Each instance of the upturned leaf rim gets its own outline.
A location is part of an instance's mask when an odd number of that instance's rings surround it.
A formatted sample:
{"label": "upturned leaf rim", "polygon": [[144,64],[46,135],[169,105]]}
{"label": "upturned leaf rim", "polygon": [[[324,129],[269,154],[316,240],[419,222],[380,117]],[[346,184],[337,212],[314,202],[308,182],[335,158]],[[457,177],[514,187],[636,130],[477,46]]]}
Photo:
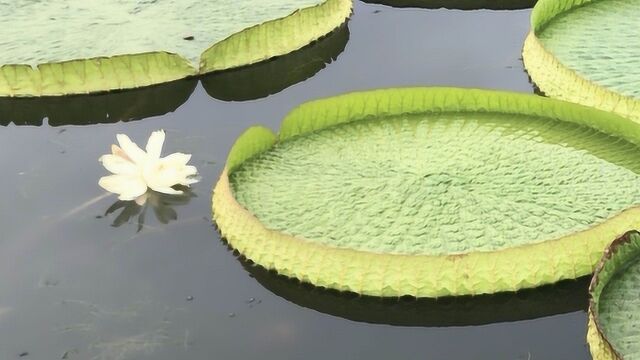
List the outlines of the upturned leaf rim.
{"label": "upturned leaf rim", "polygon": [[375,118],[406,114],[456,112],[478,112],[534,115],[589,126],[605,133],[640,144],[640,126],[629,119],[610,113],[568,102],[531,95],[498,91],[454,88],[399,88],[357,92],[309,102],[294,109],[282,122],[279,135],[262,126],[249,127],[237,140],[231,149],[225,167],[213,191],[213,217],[223,238],[246,258],[268,269],[316,286],[374,296],[398,296],[433,297],[481,294],[524,289],[591,274],[608,242],[620,233],[640,226],[640,207],[631,207],[606,221],[587,230],[556,239],[493,251],[441,256],[427,255],[387,254],[333,247],[267,228],[235,199],[228,176],[244,162],[269,149],[279,142],[336,125]]}

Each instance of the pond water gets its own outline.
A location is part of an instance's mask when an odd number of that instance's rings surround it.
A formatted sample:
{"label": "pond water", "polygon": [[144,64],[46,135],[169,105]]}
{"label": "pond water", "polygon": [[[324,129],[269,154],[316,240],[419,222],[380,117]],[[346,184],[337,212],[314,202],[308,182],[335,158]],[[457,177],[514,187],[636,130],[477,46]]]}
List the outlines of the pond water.
{"label": "pond water", "polygon": [[[529,25],[530,10],[490,11],[430,10],[357,3],[347,27],[323,41],[290,57],[200,81],[185,81],[163,87],[99,97],[0,102],[0,141],[3,147],[0,162],[3,173],[0,209],[0,359],[328,359],[589,359],[586,343],[586,279],[533,291],[472,298],[415,301],[361,298],[317,289],[289,281],[240,260],[220,238],[210,219],[211,191],[234,139],[248,126],[258,123],[276,129],[283,116],[300,102],[354,90],[408,85],[449,85],[533,92],[519,55]],[[161,127],[168,131],[165,152],[190,152],[203,178],[188,196],[177,199],[157,197],[149,201],[146,210],[120,203],[97,187],[97,179],[107,173],[96,160],[108,150],[117,133],[125,133],[141,144],[151,132]]]}

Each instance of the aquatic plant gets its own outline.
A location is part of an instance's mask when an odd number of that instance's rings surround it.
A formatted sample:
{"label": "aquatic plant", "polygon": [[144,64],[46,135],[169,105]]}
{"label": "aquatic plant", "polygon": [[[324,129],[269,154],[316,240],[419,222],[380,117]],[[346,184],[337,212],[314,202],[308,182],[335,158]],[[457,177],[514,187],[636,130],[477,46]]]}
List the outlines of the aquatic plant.
{"label": "aquatic plant", "polygon": [[631,120],[590,108],[536,96],[490,91],[446,88],[406,88],[353,93],[303,104],[291,112],[283,121],[278,135],[263,127],[250,127],[233,145],[224,170],[213,192],[214,219],[229,244],[250,260],[286,276],[318,286],[376,296],[401,296],[433,297],[514,291],[590,274],[602,250],[616,234],[640,225],[640,169],[636,160],[640,152],[640,127]]}
{"label": "aquatic plant", "polygon": [[640,328],[638,327],[640,311],[640,298],[637,293],[640,285],[640,233],[634,230],[626,233],[614,241],[606,250],[594,274],[590,287],[590,293],[588,341],[594,360],[636,359],[640,353]]}
{"label": "aquatic plant", "polygon": [[117,139],[120,146],[113,144],[111,148],[112,153],[101,156],[99,160],[106,169],[115,175],[103,176],[99,181],[99,185],[107,191],[118,194],[120,200],[135,200],[139,205],[143,205],[146,200],[145,193],[150,189],[157,192],[167,194],[182,194],[183,191],[175,189],[175,185],[188,186],[198,181],[195,177],[197,173],[196,167],[187,164],[191,158],[191,154],[175,153],[160,158],[165,137],[164,129],[152,133],[146,145],[146,151],[142,150],[127,136],[123,134],[118,134]]}
{"label": "aquatic plant", "polygon": [[61,6],[52,6],[45,1],[21,2],[4,2],[0,4],[0,17],[4,26],[0,34],[0,96],[45,96],[89,93],[147,86],[207,73],[249,65],[283,55],[303,47],[329,33],[346,21],[351,11],[351,0],[286,0],[201,1],[187,0],[86,2],[81,0],[72,0]]}
{"label": "aquatic plant", "polygon": [[531,30],[524,44],[523,57],[525,66],[531,78],[543,93],[547,95],[617,113],[640,122],[640,48],[637,44],[637,40],[640,36],[640,27],[636,25],[640,16],[640,2],[633,0],[540,0],[533,9],[531,17]]}

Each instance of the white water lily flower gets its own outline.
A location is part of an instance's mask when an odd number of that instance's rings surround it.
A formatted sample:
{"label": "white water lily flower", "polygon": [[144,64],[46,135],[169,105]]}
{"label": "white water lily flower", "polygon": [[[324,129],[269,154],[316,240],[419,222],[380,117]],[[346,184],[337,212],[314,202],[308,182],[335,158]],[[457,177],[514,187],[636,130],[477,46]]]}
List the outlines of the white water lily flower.
{"label": "white water lily flower", "polygon": [[118,134],[117,139],[119,146],[114,144],[111,148],[112,153],[101,156],[99,160],[106,169],[114,174],[100,178],[99,185],[106,190],[119,195],[119,200],[135,200],[144,195],[150,189],[157,192],[168,194],[182,194],[182,191],[171,188],[176,185],[188,186],[199,181],[193,177],[198,173],[196,167],[187,165],[192,155],[181,153],[174,153],[162,158],[160,156],[166,133],[162,129],[152,133],[146,146],[146,152],[139,147],[124,134]]}

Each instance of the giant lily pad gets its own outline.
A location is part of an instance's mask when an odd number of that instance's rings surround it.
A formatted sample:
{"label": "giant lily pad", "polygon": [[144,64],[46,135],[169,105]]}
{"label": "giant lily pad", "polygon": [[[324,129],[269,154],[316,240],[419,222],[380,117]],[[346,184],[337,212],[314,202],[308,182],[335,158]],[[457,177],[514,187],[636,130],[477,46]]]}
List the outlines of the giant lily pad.
{"label": "giant lily pad", "polygon": [[640,122],[640,45],[637,40],[640,36],[640,27],[637,22],[640,17],[640,2],[636,0],[541,0],[535,5],[531,19],[531,31],[525,43],[523,56],[526,68],[532,79],[543,92],[550,96],[591,106],[617,113]]}
{"label": "giant lily pad", "polygon": [[613,242],[607,249],[595,272],[590,288],[589,324],[588,339],[591,352],[595,360],[616,359],[637,359],[640,355],[640,297],[637,292],[640,287],[640,234],[636,231],[630,231]]}
{"label": "giant lily pad", "polygon": [[121,0],[104,2],[73,0],[55,6],[45,1],[0,2],[0,18],[3,25],[0,31],[0,96],[32,96],[73,94],[132,88],[165,82],[205,73],[248,65],[288,53],[305,46],[330,32],[345,21],[351,10],[351,0],[253,0],[229,1],[161,0],[157,1]]}
{"label": "giant lily pad", "polygon": [[340,55],[345,48],[349,38],[349,31],[346,23],[323,38],[303,48],[283,56],[251,66],[217,72],[200,78],[204,88],[209,95],[215,98],[226,101],[241,101],[252,100],[265,97],[279,92],[290,86],[310,78],[323,69]]}
{"label": "giant lily pad", "polygon": [[528,288],[589,274],[609,239],[624,230],[640,225],[640,146],[640,125],[628,119],[586,107],[531,95],[487,91],[444,88],[407,88],[354,93],[304,104],[285,117],[278,136],[261,126],[248,129],[234,144],[213,196],[214,217],[222,234],[234,248],[254,262],[282,274],[314,285],[376,296],[410,295],[420,297],[490,293]]}

